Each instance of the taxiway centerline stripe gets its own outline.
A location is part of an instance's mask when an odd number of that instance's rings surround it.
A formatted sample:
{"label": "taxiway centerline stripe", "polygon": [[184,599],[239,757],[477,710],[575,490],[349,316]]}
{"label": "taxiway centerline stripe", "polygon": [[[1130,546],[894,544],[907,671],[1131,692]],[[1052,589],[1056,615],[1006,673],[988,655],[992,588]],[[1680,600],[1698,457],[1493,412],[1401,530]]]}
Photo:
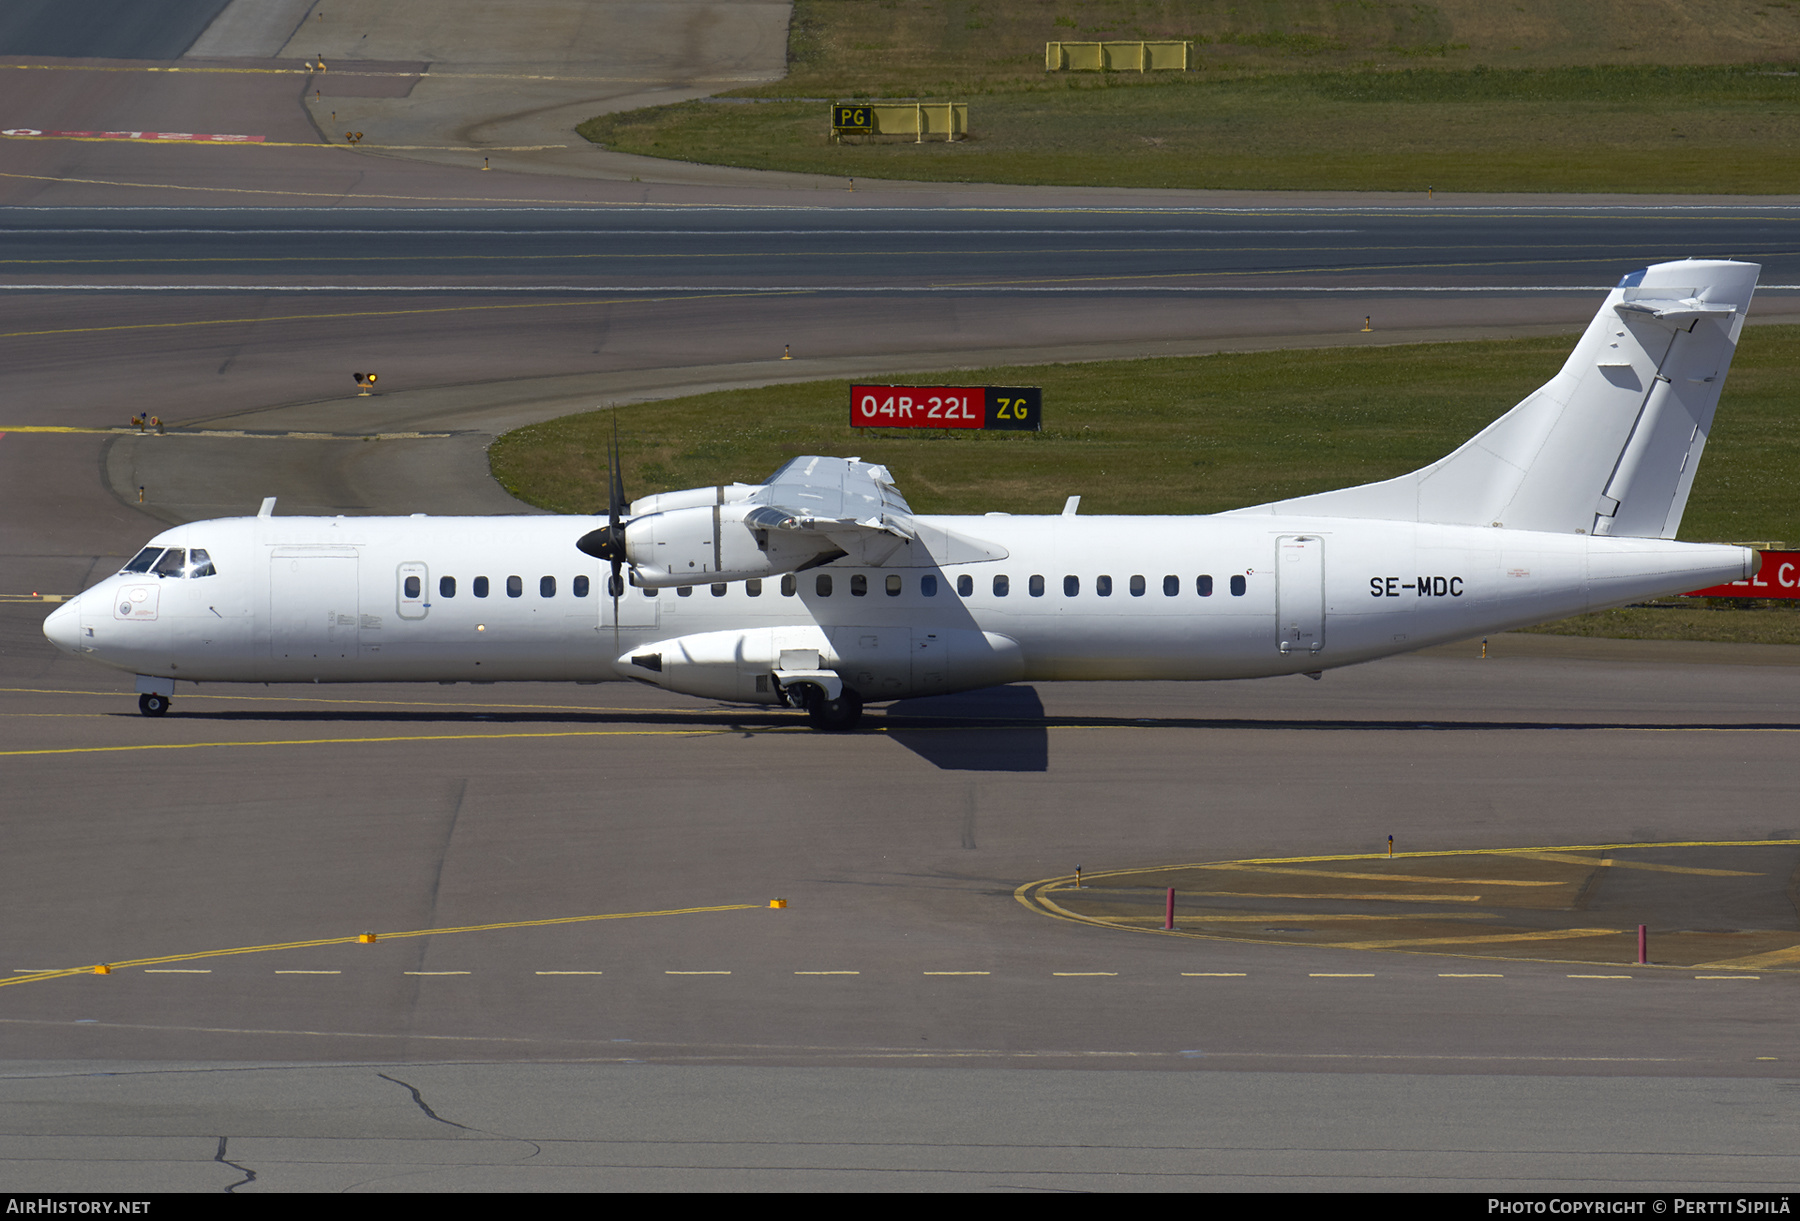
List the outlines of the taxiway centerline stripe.
{"label": "taxiway centerline stripe", "polygon": [[[543,710],[594,713],[667,713],[667,708],[506,703],[497,704],[418,701],[338,699],[283,695],[281,701],[333,705],[363,705],[387,707],[416,707],[452,711],[463,709],[490,711],[496,709]],[[116,698],[130,693],[55,689],[0,688],[0,693],[76,695]],[[196,693],[182,695],[184,701],[209,699],[268,703],[271,697]],[[72,595],[60,595],[64,600]]]}
{"label": "taxiway centerline stripe", "polygon": [[452,313],[584,307],[620,304],[717,299],[768,295],[742,290],[694,295],[638,297],[596,300],[578,299],[544,302],[530,302],[407,309],[361,311],[308,315],[277,316],[261,318],[204,319],[178,322],[142,323],[109,326],[0,333],[0,339],[226,325],[258,325],[275,322],[331,321],[356,318],[434,315]]}
{"label": "taxiway centerline stripe", "polygon": [[1699,975],[1693,976],[1697,980],[1741,980],[1760,981],[1761,976],[1748,974],[1736,974],[1732,975]]}
{"label": "taxiway centerline stripe", "polygon": [[987,976],[992,973],[985,971],[925,971],[921,974],[928,976]]}
{"label": "taxiway centerline stripe", "polygon": [[[613,920],[714,913],[758,909],[757,904],[733,904],[716,906],[641,912],[611,913],[393,932],[375,934],[377,941],[511,929],[542,927]],[[112,970],[210,958],[336,945],[361,944],[361,935],[339,937],[244,947],[237,947],[114,962],[104,964]],[[0,980],[0,986],[95,973],[95,965],[42,971]]]}
{"label": "taxiway centerline stripe", "polygon": [[1246,972],[1181,972],[1182,977],[1229,978],[1240,978],[1248,976]]}
{"label": "taxiway centerline stripe", "polygon": [[[190,743],[148,743],[87,747],[45,748],[0,751],[0,757],[44,756],[239,747],[268,747],[461,741],[629,736],[700,736],[741,733],[743,728],[708,727],[693,729],[647,730],[591,730],[485,733],[310,739],[200,742]],[[756,732],[784,732],[798,725],[760,728]]]}

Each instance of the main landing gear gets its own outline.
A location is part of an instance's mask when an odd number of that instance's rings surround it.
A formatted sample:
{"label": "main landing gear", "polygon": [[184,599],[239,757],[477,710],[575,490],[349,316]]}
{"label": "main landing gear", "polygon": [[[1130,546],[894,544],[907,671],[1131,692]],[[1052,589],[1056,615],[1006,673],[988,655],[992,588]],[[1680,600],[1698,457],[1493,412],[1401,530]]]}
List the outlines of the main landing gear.
{"label": "main landing gear", "polygon": [[860,696],[851,688],[843,687],[838,697],[828,699],[822,686],[813,682],[795,682],[785,688],[784,702],[805,709],[811,728],[829,732],[839,732],[853,729],[860,720],[863,705]]}
{"label": "main landing gear", "polygon": [[141,714],[150,717],[160,717],[167,713],[170,706],[170,700],[168,696],[154,693],[146,693],[139,696],[138,706]]}

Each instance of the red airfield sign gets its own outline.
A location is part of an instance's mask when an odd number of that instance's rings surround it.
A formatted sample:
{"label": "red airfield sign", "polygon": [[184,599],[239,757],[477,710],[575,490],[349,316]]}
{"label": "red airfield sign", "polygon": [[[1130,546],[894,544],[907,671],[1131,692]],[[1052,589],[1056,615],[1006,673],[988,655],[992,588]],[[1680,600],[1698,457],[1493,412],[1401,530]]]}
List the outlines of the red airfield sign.
{"label": "red airfield sign", "polygon": [[1800,552],[1788,551],[1761,551],[1762,566],[1754,576],[1741,580],[1690,592],[1687,596],[1771,599],[1800,599]]}

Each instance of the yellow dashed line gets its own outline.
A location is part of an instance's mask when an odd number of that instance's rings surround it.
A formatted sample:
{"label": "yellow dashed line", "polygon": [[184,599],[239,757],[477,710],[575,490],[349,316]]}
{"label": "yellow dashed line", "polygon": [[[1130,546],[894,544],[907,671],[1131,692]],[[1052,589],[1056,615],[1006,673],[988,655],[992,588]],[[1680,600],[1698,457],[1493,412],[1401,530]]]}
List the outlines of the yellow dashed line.
{"label": "yellow dashed line", "polygon": [[[381,933],[375,935],[376,941],[490,931],[544,927],[611,920],[712,913],[759,909],[759,904],[734,904],[641,912],[611,913]],[[111,970],[134,967],[147,967],[168,963],[314,947],[360,944],[361,934],[265,945],[219,949],[114,962],[104,965]],[[79,975],[101,973],[97,965],[40,971],[0,980],[0,987]]]}

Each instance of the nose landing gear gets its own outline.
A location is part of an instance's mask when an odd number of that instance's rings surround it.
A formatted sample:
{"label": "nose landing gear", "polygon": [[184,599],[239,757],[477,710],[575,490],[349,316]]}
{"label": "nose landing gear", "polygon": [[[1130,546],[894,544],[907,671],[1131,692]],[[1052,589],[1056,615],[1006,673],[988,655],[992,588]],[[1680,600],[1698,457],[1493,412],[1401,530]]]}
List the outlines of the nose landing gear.
{"label": "nose landing gear", "polygon": [[141,714],[150,717],[159,717],[164,715],[170,707],[170,700],[168,696],[154,693],[146,693],[139,696],[138,705]]}

